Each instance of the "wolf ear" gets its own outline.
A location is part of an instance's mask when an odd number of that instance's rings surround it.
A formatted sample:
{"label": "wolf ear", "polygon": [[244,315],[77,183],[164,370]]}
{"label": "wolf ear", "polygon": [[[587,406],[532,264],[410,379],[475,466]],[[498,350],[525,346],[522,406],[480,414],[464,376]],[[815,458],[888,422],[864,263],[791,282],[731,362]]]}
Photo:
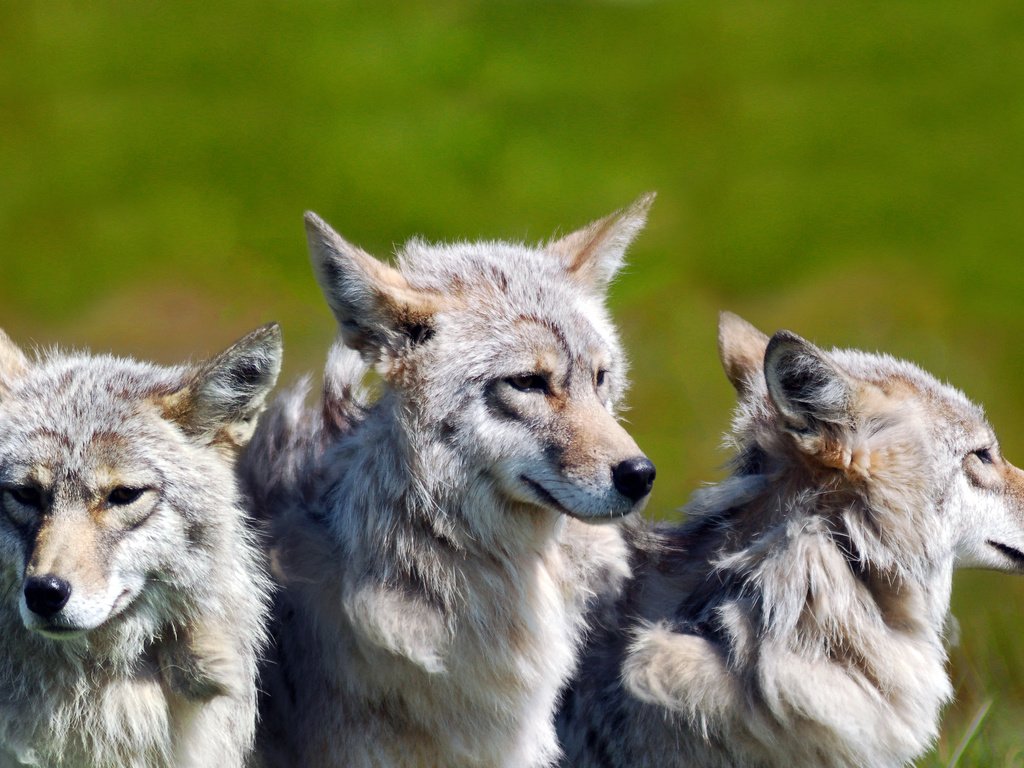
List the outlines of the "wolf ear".
{"label": "wolf ear", "polygon": [[850,379],[831,362],[826,354],[809,342],[787,331],[779,331],[768,342],[764,358],[764,372],[770,398],[779,412],[784,428],[792,434],[802,448],[810,453],[820,452],[824,446],[824,441],[830,434],[851,424],[854,393]]}
{"label": "wolf ear", "polygon": [[14,381],[26,373],[29,367],[29,361],[21,350],[9,337],[4,331],[0,329],[0,399],[5,395]]}
{"label": "wolf ear", "polygon": [[280,327],[273,323],[251,332],[223,352],[198,366],[188,378],[183,389],[162,398],[161,403],[166,417],[176,422],[188,433],[201,438],[212,444],[225,444],[232,448],[240,448],[249,442],[266,399],[275,384],[281,367],[282,343]]}
{"label": "wolf ear", "polygon": [[755,389],[755,383],[763,379],[765,353],[769,340],[767,336],[751,324],[733,313],[722,311],[719,316],[718,337],[718,345],[721,362],[727,376],[740,397],[748,397]]}
{"label": "wolf ear", "polygon": [[625,251],[645,225],[648,211],[656,196],[653,191],[638,198],[631,206],[589,224],[581,229],[548,244],[547,250],[561,259],[569,273],[587,287],[602,293],[623,264]]}
{"label": "wolf ear", "polygon": [[441,297],[412,288],[400,272],[346,241],[313,212],[306,212],[305,221],[311,260],[317,280],[338,322],[342,338],[346,345],[362,353],[366,360],[379,360],[385,350],[397,353],[409,345],[426,340],[432,333],[433,317],[442,305]]}

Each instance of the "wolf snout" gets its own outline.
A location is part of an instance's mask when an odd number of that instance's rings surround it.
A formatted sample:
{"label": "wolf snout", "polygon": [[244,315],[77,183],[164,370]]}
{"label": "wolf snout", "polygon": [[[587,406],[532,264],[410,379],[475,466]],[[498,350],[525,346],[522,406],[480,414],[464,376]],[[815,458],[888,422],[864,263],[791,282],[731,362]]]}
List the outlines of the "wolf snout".
{"label": "wolf snout", "polygon": [[614,466],[612,470],[613,484],[617,491],[624,496],[635,502],[645,497],[651,491],[656,473],[655,465],[644,455],[627,459]]}
{"label": "wolf snout", "polygon": [[72,588],[68,582],[53,575],[48,575],[40,577],[31,577],[25,581],[24,594],[27,607],[35,614],[48,619],[56,615],[67,603],[71,596]]}

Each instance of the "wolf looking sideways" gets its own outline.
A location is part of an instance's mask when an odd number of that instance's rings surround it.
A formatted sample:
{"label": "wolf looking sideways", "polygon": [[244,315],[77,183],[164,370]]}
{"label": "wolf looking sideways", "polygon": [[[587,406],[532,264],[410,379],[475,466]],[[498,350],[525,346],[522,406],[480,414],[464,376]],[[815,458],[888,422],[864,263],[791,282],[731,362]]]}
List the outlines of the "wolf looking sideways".
{"label": "wolf looking sideways", "polygon": [[233,471],[236,448],[245,443],[281,364],[280,332],[275,325],[256,330],[214,359],[196,366],[165,368],[115,357],[53,352],[31,361],[0,331],[0,766],[139,768],[241,768],[253,742],[256,707],[256,657],[263,644],[269,585],[242,510]]}
{"label": "wolf looking sideways", "polygon": [[394,269],[344,241],[314,214],[306,217],[314,270],[339,323],[343,342],[376,365],[383,378],[382,394],[372,406],[360,408],[351,390],[362,369],[353,351],[336,351],[328,371],[328,396],[320,416],[302,413],[303,390],[281,399],[259,431],[245,462],[258,506],[273,519],[274,561],[283,586],[276,607],[276,657],[264,668],[261,749],[264,764],[275,766],[505,766],[520,768],[549,765],[557,755],[552,716],[558,691],[573,667],[591,580],[621,579],[627,572],[625,546],[613,521],[641,507],[651,487],[655,470],[613,415],[625,387],[624,354],[603,305],[605,289],[644,220],[651,197],[539,249],[496,242],[435,246],[412,240],[400,253]]}
{"label": "wolf looking sideways", "polygon": [[558,721],[568,767],[637,768],[671,766],[902,766],[923,754],[936,737],[940,707],[952,697],[943,643],[954,567],[979,567],[1019,573],[1024,569],[1024,473],[1002,459],[994,433],[977,406],[915,366],[886,356],[839,350],[825,352],[788,331],[770,339],[734,315],[723,314],[719,337],[723,365],[740,398],[732,437],[737,450],[732,477],[695,495],[683,528],[661,530],[635,551],[636,576],[606,613],[606,626],[595,634]]}

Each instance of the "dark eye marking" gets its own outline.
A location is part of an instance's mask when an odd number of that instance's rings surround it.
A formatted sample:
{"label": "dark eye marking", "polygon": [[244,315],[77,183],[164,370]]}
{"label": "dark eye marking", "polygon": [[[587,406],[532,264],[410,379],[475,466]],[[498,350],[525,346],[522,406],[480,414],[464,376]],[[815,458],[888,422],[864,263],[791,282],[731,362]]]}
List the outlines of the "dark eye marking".
{"label": "dark eye marking", "polygon": [[606,380],[607,376],[607,370],[602,368],[597,371],[595,375],[595,385],[599,387],[603,386]]}
{"label": "dark eye marking", "polygon": [[995,462],[990,448],[982,448],[970,452],[979,459],[984,464],[991,465]]}
{"label": "dark eye marking", "polygon": [[2,489],[7,493],[19,504],[23,506],[38,510],[42,509],[44,505],[44,498],[42,490],[36,486],[12,486]]}
{"label": "dark eye marking", "polygon": [[985,541],[1005,556],[1016,563],[1018,567],[1024,567],[1024,553],[1015,548],[990,539]]}
{"label": "dark eye marking", "polygon": [[505,378],[504,381],[513,388],[519,391],[546,394],[550,394],[550,389],[547,375],[536,373],[526,373]]}
{"label": "dark eye marking", "polygon": [[110,491],[107,498],[107,503],[113,506],[126,506],[131,504],[138,500],[146,490],[145,488],[122,487],[117,487]]}

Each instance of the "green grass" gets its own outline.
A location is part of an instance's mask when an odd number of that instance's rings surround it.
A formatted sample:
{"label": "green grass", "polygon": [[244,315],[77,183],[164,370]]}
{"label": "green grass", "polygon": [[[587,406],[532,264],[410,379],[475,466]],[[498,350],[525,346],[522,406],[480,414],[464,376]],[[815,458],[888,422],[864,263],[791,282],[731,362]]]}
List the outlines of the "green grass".
{"label": "green grass", "polygon": [[[381,254],[406,237],[540,239],[598,217],[653,188],[661,195],[611,299],[633,357],[632,431],[660,468],[654,511],[670,516],[697,484],[718,478],[732,397],[715,355],[717,310],[736,310],[768,331],[788,327],[822,343],[882,349],[913,359],[985,403],[1009,456],[1024,461],[1024,401],[1015,380],[1024,366],[1024,268],[1024,6],[1008,1],[644,3],[620,2],[250,3],[5,3],[0,9],[0,324],[22,342],[76,344],[165,360],[210,353],[258,323],[277,318],[285,327],[289,376],[319,367],[334,328],[307,268],[300,215],[315,208],[350,238]],[[947,765],[963,742],[959,766],[1024,765],[1023,583],[1004,576],[965,574],[954,595],[964,640],[952,653],[960,700],[945,719],[943,742],[925,765]]]}

